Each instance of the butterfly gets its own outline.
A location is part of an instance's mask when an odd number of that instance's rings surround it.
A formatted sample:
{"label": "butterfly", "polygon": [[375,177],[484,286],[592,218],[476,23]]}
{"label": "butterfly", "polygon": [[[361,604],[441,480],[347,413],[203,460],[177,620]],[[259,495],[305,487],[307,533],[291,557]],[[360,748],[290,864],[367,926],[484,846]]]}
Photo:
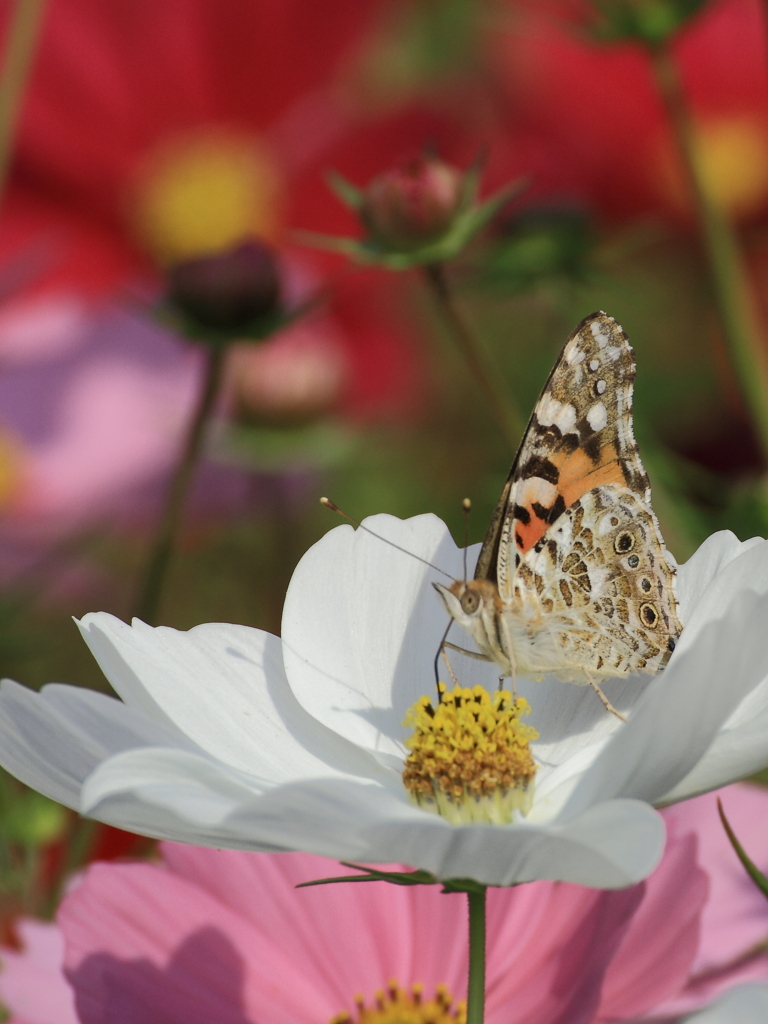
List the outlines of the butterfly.
{"label": "butterfly", "polygon": [[471,635],[482,658],[496,663],[504,676],[529,675],[593,686],[608,709],[618,714],[600,689],[600,681],[641,672],[656,673],[667,664],[682,629],[675,592],[676,564],[666,549],[651,503],[650,486],[633,436],[632,399],[636,368],[634,354],[619,323],[600,311],[585,318],[568,339],[537,402],[490,523],[472,580],[457,580],[449,587],[434,583],[450,615]]}

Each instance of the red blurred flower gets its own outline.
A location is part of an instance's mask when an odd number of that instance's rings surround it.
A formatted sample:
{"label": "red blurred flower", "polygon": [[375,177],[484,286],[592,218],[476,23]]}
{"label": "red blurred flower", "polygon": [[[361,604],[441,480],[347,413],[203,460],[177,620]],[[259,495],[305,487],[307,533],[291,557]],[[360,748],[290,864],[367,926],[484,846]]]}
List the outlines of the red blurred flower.
{"label": "red blurred flower", "polygon": [[[319,217],[329,228],[345,219],[321,180],[332,150],[353,121],[350,98],[339,84],[343,70],[357,59],[379,12],[389,1],[332,0],[319,6],[306,0],[233,0],[223,5],[210,0],[169,0],[161,5],[145,0],[125,5],[116,0],[63,0],[48,6],[29,89],[24,102],[11,183],[0,218],[0,262],[34,240],[34,286],[24,296],[77,294],[79,300],[117,293],[139,275],[147,278],[154,268],[229,248],[255,233],[284,248],[288,226],[304,226],[319,204]],[[342,339],[356,362],[378,377],[379,398],[382,380],[388,380],[392,402],[402,405],[401,375],[372,367],[368,331]],[[400,366],[409,363],[408,342],[386,318],[387,345],[376,345],[378,359]],[[407,393],[413,374],[405,372],[402,382]],[[360,347],[370,350],[362,361],[355,354]]]}
{"label": "red blurred flower", "polygon": [[[503,121],[512,160],[527,159],[534,184],[532,194],[585,199],[609,217],[620,218],[653,212],[675,219],[689,219],[690,207],[673,140],[652,76],[649,58],[639,44],[606,45],[590,41],[573,17],[573,4],[560,0],[546,4],[518,3],[510,14],[507,29],[494,37],[492,59],[504,99]],[[768,209],[768,39],[764,6],[757,0],[714,0],[679,33],[673,46],[699,132],[702,155],[715,196],[737,217],[755,216]]]}

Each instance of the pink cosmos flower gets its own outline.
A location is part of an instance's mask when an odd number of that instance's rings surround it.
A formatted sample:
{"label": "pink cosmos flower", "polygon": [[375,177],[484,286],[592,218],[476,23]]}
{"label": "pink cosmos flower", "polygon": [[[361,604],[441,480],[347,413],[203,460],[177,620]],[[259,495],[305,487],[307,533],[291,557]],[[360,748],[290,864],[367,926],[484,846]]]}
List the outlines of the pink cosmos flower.
{"label": "pink cosmos flower", "polygon": [[[336,863],[301,853],[274,855],[212,850],[162,843],[162,864],[95,864],[58,910],[58,925],[22,922],[23,953],[5,951],[0,995],[16,1024],[119,1024],[149,1019],[167,1024],[328,1021],[340,1014],[355,1016],[358,995],[370,1006],[376,998],[410,999],[414,985],[423,985],[423,1000],[431,999],[442,984],[457,1002],[464,996],[466,971],[466,913],[463,899],[440,894],[438,887],[396,887],[380,883],[350,884],[295,890],[296,883],[340,873]],[[763,954],[736,965],[735,960],[768,932],[768,905],[745,878],[717,820],[714,795],[710,794],[666,812],[671,837],[662,864],[647,881],[622,891],[598,891],[568,884],[543,882],[489,892],[487,1020],[506,1023],[569,1024],[674,1016],[706,1003],[735,982],[768,977],[768,961]],[[768,862],[768,836],[763,828],[768,792],[740,784],[724,792],[724,801],[736,829],[760,864]]]}
{"label": "pink cosmos flower", "polygon": [[[199,388],[203,354],[141,316],[105,306],[92,310],[88,320],[55,336],[52,322],[46,338],[45,311],[29,308],[23,319],[13,323],[0,312],[0,575],[3,585],[34,570],[50,593],[50,578],[63,576],[40,570],[62,537],[109,522],[110,529],[133,528],[152,519],[166,489],[168,470],[176,458]],[[191,503],[197,518],[243,507],[253,489],[245,473],[208,462],[197,477]],[[67,591],[86,581],[73,563],[74,576],[66,569]]]}

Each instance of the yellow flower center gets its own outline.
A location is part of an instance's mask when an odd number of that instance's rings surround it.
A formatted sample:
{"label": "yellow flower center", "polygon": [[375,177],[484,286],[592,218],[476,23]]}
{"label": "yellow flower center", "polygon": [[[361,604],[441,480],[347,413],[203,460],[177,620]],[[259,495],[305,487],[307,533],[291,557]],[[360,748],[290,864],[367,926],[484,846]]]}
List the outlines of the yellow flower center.
{"label": "yellow flower center", "polygon": [[471,689],[457,686],[450,693],[441,682],[439,688],[440,699],[435,708],[428,696],[422,696],[408,712],[404,724],[414,730],[406,744],[410,752],[406,759],[403,781],[413,801],[423,808],[440,814],[454,823],[478,822],[508,824],[517,810],[524,814],[530,809],[536,768],[529,745],[539,734],[520,720],[531,711],[525,698],[513,698],[508,690],[497,690],[492,695],[480,685]]}
{"label": "yellow flower center", "polygon": [[18,502],[23,501],[23,496],[27,483],[27,456],[19,439],[8,429],[0,427],[0,511],[13,511],[14,507]]}
{"label": "yellow flower center", "polygon": [[[765,201],[768,196],[768,135],[762,123],[752,116],[745,116],[705,121],[697,126],[697,141],[698,155],[704,180],[709,193],[727,213],[736,217],[752,215]],[[674,157],[668,151],[661,155],[661,178],[663,185],[680,209],[688,209],[691,202],[688,186]]]}
{"label": "yellow flower center", "polygon": [[356,1011],[355,1015],[345,1012],[333,1018],[331,1024],[466,1024],[466,1004],[462,1001],[455,1003],[448,989],[443,984],[437,987],[434,997],[430,1000],[424,1000],[422,985],[414,984],[409,992],[400,988],[396,981],[391,981],[386,989],[376,992],[372,1005],[366,1006],[362,996],[355,997]]}
{"label": "yellow flower center", "polygon": [[162,263],[171,263],[224,250],[253,235],[269,239],[274,237],[279,221],[279,187],[277,171],[267,149],[251,138],[209,130],[167,144],[148,161],[135,190],[133,207],[134,225],[142,244]]}

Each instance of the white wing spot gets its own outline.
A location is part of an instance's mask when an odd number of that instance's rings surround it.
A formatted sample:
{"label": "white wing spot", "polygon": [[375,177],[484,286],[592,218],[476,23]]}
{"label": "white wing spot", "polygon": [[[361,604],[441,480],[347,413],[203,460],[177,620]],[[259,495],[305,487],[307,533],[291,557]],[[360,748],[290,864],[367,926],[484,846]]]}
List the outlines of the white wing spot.
{"label": "white wing spot", "polygon": [[607,411],[602,401],[592,406],[587,413],[587,420],[590,426],[594,431],[598,431],[604,428],[607,423]]}
{"label": "white wing spot", "polygon": [[554,421],[556,426],[565,434],[572,429],[576,422],[576,410],[574,406],[565,402],[561,408]]}
{"label": "white wing spot", "polygon": [[602,395],[606,389],[606,381],[601,379],[597,381],[595,386],[597,393]]}
{"label": "white wing spot", "polygon": [[552,506],[557,496],[556,486],[538,477],[532,477],[522,481],[519,486],[519,503],[527,506],[536,502],[547,508]]}
{"label": "white wing spot", "polygon": [[614,362],[620,358],[622,354],[622,349],[617,347],[611,346],[606,350],[606,355]]}
{"label": "white wing spot", "polygon": [[551,395],[544,395],[536,411],[537,419],[542,426],[556,425],[563,433],[569,432],[576,423],[576,410],[571,404],[560,402]]}
{"label": "white wing spot", "polygon": [[572,366],[580,364],[585,358],[585,354],[577,345],[566,355],[566,361]]}
{"label": "white wing spot", "polygon": [[601,329],[601,325],[597,322],[593,322],[591,325],[591,331],[600,348],[604,348],[609,342],[609,338]]}
{"label": "white wing spot", "polygon": [[600,364],[598,359],[592,359],[589,364],[589,369],[592,371],[596,371],[599,367]]}

